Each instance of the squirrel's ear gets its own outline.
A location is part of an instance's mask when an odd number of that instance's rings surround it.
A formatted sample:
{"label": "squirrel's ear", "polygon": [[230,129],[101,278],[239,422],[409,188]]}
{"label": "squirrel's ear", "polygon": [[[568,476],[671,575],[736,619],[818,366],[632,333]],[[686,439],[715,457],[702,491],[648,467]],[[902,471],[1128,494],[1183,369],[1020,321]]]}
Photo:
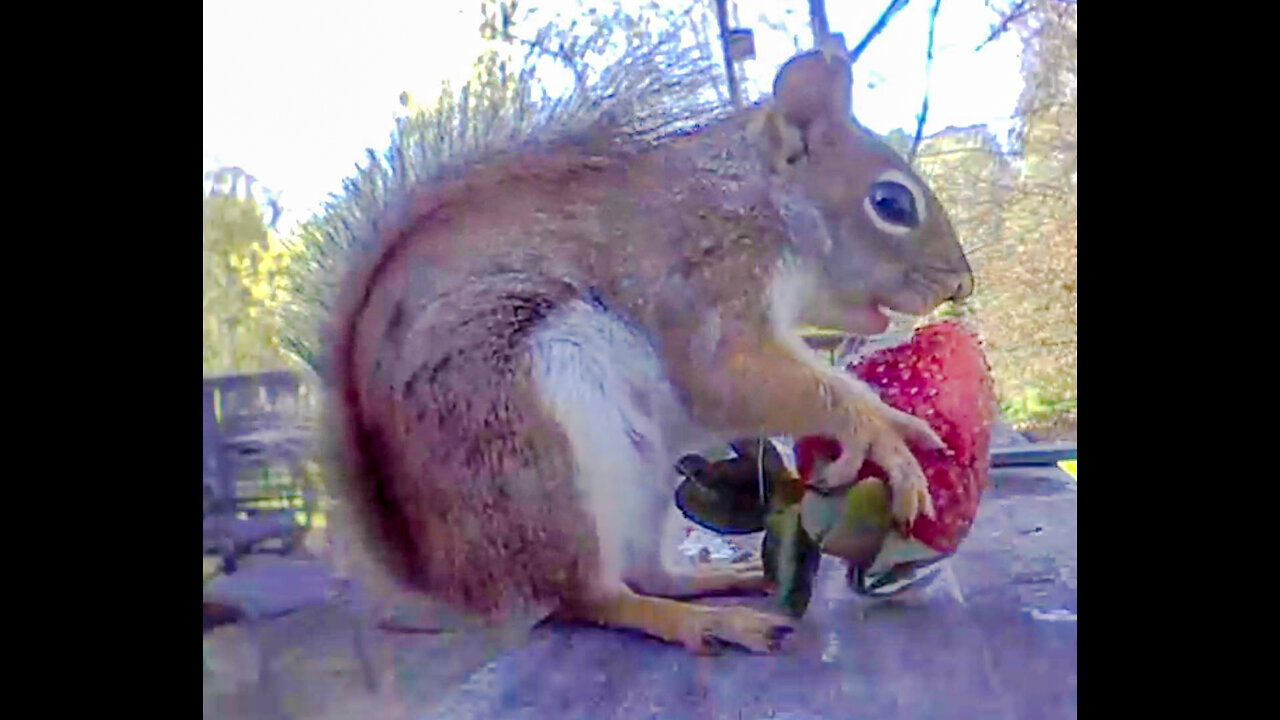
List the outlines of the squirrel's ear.
{"label": "squirrel's ear", "polygon": [[783,65],[775,79],[773,95],[774,106],[786,122],[802,131],[818,119],[849,119],[852,113],[851,102],[852,79],[850,58],[842,35],[832,34],[820,48],[796,56]]}
{"label": "squirrel's ear", "polygon": [[788,167],[794,165],[804,158],[807,151],[801,131],[795,126],[787,122],[775,106],[770,106],[760,111],[751,122],[750,129],[751,135],[759,146],[769,167],[776,173],[784,173]]}

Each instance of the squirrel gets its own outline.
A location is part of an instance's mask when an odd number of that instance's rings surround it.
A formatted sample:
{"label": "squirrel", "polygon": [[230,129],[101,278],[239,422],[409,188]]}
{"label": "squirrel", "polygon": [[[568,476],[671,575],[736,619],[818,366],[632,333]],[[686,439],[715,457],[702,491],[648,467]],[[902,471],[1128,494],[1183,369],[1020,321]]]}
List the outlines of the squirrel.
{"label": "squirrel", "polygon": [[770,99],[689,132],[640,147],[541,142],[416,187],[405,206],[378,223],[371,258],[345,275],[330,318],[330,387],[344,468],[338,486],[383,567],[405,587],[491,617],[517,607],[541,606],[558,618],[633,630],[704,653],[729,644],[770,653],[794,627],[790,619],[740,606],[705,606],[688,600],[704,594],[768,589],[760,569],[692,573],[667,561],[659,530],[672,514],[675,460],[687,453],[740,437],[822,434],[838,439],[846,450],[823,478],[853,478],[865,458],[886,468],[896,519],[933,513],[923,474],[907,443],[944,447],[926,423],[886,405],[862,382],[822,362],[798,337],[802,322],[871,335],[887,329],[886,309],[918,315],[971,294],[973,275],[948,219],[934,194],[903,159],[853,119],[848,53],[825,48],[798,54],[779,68]]}

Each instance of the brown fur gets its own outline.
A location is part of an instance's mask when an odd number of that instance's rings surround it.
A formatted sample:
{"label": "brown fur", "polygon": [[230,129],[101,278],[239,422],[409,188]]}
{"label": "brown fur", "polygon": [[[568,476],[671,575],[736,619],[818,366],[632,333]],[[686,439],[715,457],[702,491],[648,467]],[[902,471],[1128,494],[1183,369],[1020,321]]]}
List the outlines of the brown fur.
{"label": "brown fur", "polygon": [[349,484],[362,519],[375,519],[375,542],[397,578],[411,586],[473,610],[491,612],[509,609],[508,588],[518,588],[519,601],[539,601],[571,592],[583,572],[589,573],[595,547],[586,517],[575,523],[562,522],[577,511],[572,464],[564,462],[566,440],[536,415],[537,401],[531,392],[524,339],[542,318],[568,296],[570,288],[561,283],[507,274],[440,290],[427,304],[413,294],[372,293],[364,312],[364,333],[375,352],[352,356],[348,372],[368,381],[354,385],[360,394],[350,415],[364,420],[351,437],[353,456],[363,459],[366,482]]}
{"label": "brown fur", "polygon": [[[592,607],[600,587],[600,527],[575,482],[571,442],[544,409],[531,378],[529,336],[570,299],[587,299],[641,331],[657,353],[676,396],[695,422],[727,439],[744,435],[825,432],[882,444],[902,441],[882,428],[906,431],[845,380],[800,357],[780,335],[770,292],[784,257],[808,257],[817,284],[802,310],[816,318],[841,318],[834,310],[873,301],[930,307],[951,294],[968,270],[940,207],[926,194],[927,224],[907,240],[885,240],[863,215],[862,200],[872,179],[888,167],[911,174],[904,162],[837,111],[847,93],[847,74],[810,55],[792,65],[796,77],[779,85],[779,104],[750,111],[651,149],[609,149],[567,143],[529,150],[467,169],[460,179],[421,188],[381,241],[371,262],[348,278],[335,314],[334,383],[347,463],[346,493],[385,564],[406,584],[475,610],[494,612],[518,603],[551,601]],[[817,73],[817,86],[836,93],[834,103],[782,102],[804,73]],[[802,195],[823,233],[792,221],[777,199]],[[633,617],[606,602],[596,617]],[[631,389],[643,406],[646,388]],[[796,142],[806,158],[796,166]]]}

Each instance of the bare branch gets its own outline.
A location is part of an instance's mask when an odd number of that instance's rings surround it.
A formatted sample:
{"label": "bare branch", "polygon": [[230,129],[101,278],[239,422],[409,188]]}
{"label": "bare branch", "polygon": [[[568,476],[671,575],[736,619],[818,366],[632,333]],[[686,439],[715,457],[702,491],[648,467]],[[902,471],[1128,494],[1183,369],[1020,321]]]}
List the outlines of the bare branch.
{"label": "bare branch", "polygon": [[823,43],[830,33],[829,25],[825,5],[825,0],[809,0],[808,4],[809,8],[811,27],[813,33],[814,43],[814,47],[821,47]]}
{"label": "bare branch", "polygon": [[870,42],[884,30],[891,18],[908,4],[910,0],[891,0],[889,5],[863,38],[850,53],[850,64],[856,63],[860,56],[866,49]]}
{"label": "bare branch", "polygon": [[918,116],[917,128],[908,157],[908,161],[914,164],[921,140],[928,113],[929,103],[929,85],[932,63],[936,21],[942,0],[936,0],[931,12],[927,48],[925,76],[925,89],[921,112]]}
{"label": "bare branch", "polygon": [[975,48],[975,52],[982,50],[988,44],[994,41],[1008,31],[1010,24],[1025,15],[1029,13],[1032,9],[1028,0],[1020,0],[1015,5],[996,27],[992,31],[988,38],[981,43]]}

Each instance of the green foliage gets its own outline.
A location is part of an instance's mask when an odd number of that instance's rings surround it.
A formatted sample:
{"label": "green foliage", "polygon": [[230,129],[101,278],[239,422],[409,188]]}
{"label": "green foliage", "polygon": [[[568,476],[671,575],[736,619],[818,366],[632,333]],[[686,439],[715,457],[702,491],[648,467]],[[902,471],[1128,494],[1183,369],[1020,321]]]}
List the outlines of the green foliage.
{"label": "green foliage", "polygon": [[796,618],[803,616],[811,600],[814,584],[821,560],[821,550],[816,541],[808,535],[802,523],[800,503],[772,510],[766,519],[766,530],[761,553],[766,577],[777,586],[776,599],[783,611]]}
{"label": "green foliage", "polygon": [[204,194],[203,241],[204,263],[203,329],[204,339],[203,371],[205,375],[260,371],[285,367],[288,361],[279,344],[279,319],[277,310],[284,296],[280,275],[288,265],[289,257],[279,238],[268,230],[261,210],[255,200],[211,191]]}
{"label": "green foliage", "polygon": [[[960,308],[945,308],[942,312],[969,317],[982,333],[1005,418],[1023,428],[1070,427],[1075,423],[1077,326],[1076,319],[1076,5],[1055,0],[1029,0],[1012,4],[1005,14],[1015,18],[1003,26],[1023,36],[1025,89],[1019,101],[1012,150],[1006,152],[985,127],[948,129],[922,143],[917,167],[936,190],[967,250],[977,278],[974,296]],[[903,138],[890,137],[889,142],[897,149]]]}
{"label": "green foliage", "polygon": [[1041,384],[1029,384],[1022,387],[1022,391],[1001,403],[1002,413],[1006,419],[1019,424],[1034,424],[1049,420],[1063,413],[1073,412],[1077,409],[1075,397],[1065,398],[1049,396]]}

